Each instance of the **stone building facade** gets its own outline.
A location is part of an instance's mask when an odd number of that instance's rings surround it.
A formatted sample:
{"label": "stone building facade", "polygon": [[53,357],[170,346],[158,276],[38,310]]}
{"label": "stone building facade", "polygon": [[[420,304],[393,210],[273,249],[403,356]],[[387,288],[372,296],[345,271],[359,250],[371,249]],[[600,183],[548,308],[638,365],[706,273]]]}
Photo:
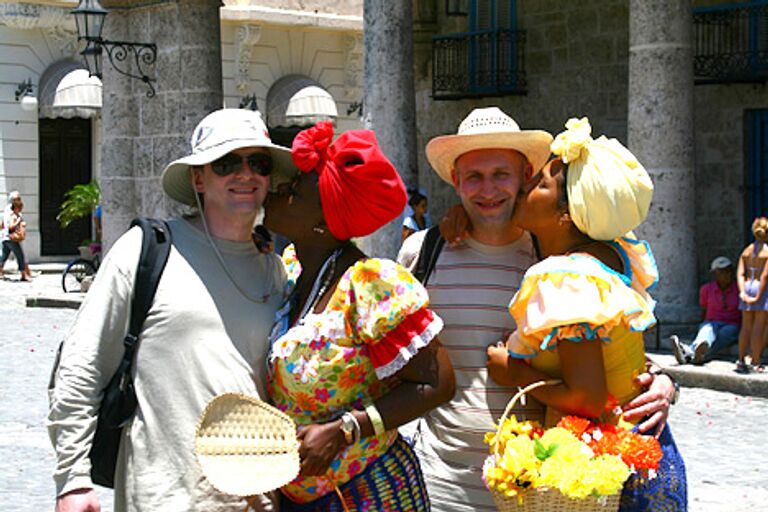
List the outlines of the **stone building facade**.
{"label": "stone building facade", "polygon": [[[735,261],[742,248],[751,241],[747,231],[752,219],[747,195],[750,185],[748,155],[750,150],[748,120],[750,111],[768,109],[765,78],[747,84],[737,81],[694,85],[692,62],[697,43],[692,21],[696,8],[732,10],[746,2],[703,1],[567,0],[532,0],[501,2],[463,1],[463,15],[449,15],[447,7],[458,2],[415,1],[415,66],[420,185],[429,191],[432,215],[437,218],[455,201],[454,192],[430,171],[423,150],[430,137],[453,132],[471,109],[481,106],[498,105],[526,128],[539,128],[558,134],[567,118],[589,116],[594,133],[616,137],[636,152],[656,181],[657,193],[647,224],[639,232],[654,243],[662,273],[659,315],[669,327],[698,321],[697,286],[709,279],[709,262],[717,255],[726,255]],[[495,8],[497,18],[505,14],[498,10],[501,4],[514,11],[512,29],[525,31],[523,59],[526,83],[523,94],[467,95],[449,100],[437,100],[434,79],[441,65],[435,50],[435,40],[483,29],[480,11]],[[691,78],[669,78],[668,70],[680,69]],[[767,12],[762,12],[760,30],[768,29]]]}
{"label": "stone building facade", "polygon": [[[412,35],[415,114],[416,182],[429,193],[431,214],[436,219],[455,201],[452,191],[430,171],[423,149],[431,137],[452,132],[472,108],[498,104],[524,127],[559,132],[569,117],[589,115],[594,133],[614,136],[629,146],[648,167],[659,189],[647,225],[639,231],[655,245],[662,269],[661,317],[671,323],[696,321],[696,287],[708,278],[708,263],[717,254],[734,258],[749,241],[748,224],[768,203],[763,181],[768,128],[766,83],[766,1],[677,0],[411,0],[409,9],[394,9],[383,30],[403,35],[402,20],[412,16],[412,32],[401,40],[405,53]],[[268,116],[274,85],[293,74],[311,79],[328,92],[337,108],[337,130],[360,127],[361,103],[371,112],[385,112],[384,94],[375,93],[364,79],[364,60],[373,84],[391,67],[392,84],[412,71],[399,69],[380,48],[362,48],[376,43],[377,37],[363,38],[364,6],[372,14],[375,1],[267,0],[146,0],[138,2],[103,0],[110,9],[104,37],[154,41],[158,46],[156,98],[147,99],[142,83],[119,76],[105,64],[103,112],[92,121],[92,169],[104,188],[109,243],[133,216],[174,211],[161,194],[157,182],[164,163],[184,152],[187,136],[204,113],[221,105],[236,106],[249,97]],[[62,13],[77,5],[76,0],[39,0],[0,4],[0,66],[5,94],[0,100],[0,193],[19,187],[28,198],[27,212],[31,227],[26,249],[34,259],[41,253],[36,216],[44,202],[39,196],[37,117],[23,112],[11,98],[14,86],[30,77],[34,84],[52,63],[75,52],[74,25]],[[751,68],[758,75],[698,84],[691,71],[702,41],[697,15],[718,10],[722,26],[750,25],[748,43],[756,59]],[[443,65],[435,48],[438,40],[465,39],[472,33],[476,62],[466,69],[475,92],[442,98],[435,81]],[[504,60],[524,72],[524,79],[510,89],[487,91],[478,76]],[[523,37],[515,45],[484,52],[479,32],[502,29],[506,38]],[[411,128],[397,132],[403,147],[413,147]],[[370,118],[368,124],[380,130],[399,130],[394,119],[381,126]],[[747,22],[727,18],[736,11],[758,14]],[[413,180],[414,166],[409,162],[406,179]],[[388,136],[386,144],[398,144],[399,138]]]}
{"label": "stone building facade", "polygon": [[[177,205],[163,196],[158,179],[166,163],[188,152],[192,129],[207,112],[223,107],[258,108],[270,128],[285,136],[321,118],[334,120],[338,132],[361,126],[359,106],[363,99],[362,0],[329,1],[313,0],[101,0],[101,4],[109,10],[103,33],[104,39],[156,43],[158,60],[145,71],[154,79],[155,97],[148,97],[145,83],[117,73],[104,56],[100,106],[84,116],[57,108],[51,116],[65,134],[76,124],[88,127],[89,137],[84,140],[90,157],[77,163],[87,168],[80,180],[97,179],[103,191],[104,241],[108,247],[137,215],[162,216],[180,211]],[[41,212],[46,212],[49,227],[67,186],[58,183],[59,191],[47,191],[44,151],[53,145],[44,139],[43,98],[37,111],[23,111],[13,90],[28,79],[33,86],[32,95],[39,95],[40,81],[47,71],[79,63],[76,27],[70,11],[80,3],[76,0],[24,0],[0,4],[0,142],[0,197],[17,188],[24,194],[28,237],[23,248],[32,261],[63,258],[74,249],[66,244],[52,247],[45,242],[52,237],[50,228],[42,229]],[[50,173],[60,177],[72,173],[67,158],[60,158]],[[307,86],[320,93],[296,103],[287,91],[305,91]],[[310,107],[320,107],[319,112],[309,112]]]}

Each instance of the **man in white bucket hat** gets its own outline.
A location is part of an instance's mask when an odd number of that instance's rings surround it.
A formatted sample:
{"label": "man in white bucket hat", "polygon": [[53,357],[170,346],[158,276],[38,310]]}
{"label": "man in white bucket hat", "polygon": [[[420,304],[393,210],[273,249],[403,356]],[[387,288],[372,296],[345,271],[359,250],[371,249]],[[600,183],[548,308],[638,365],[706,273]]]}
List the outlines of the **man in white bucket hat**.
{"label": "man in white bucket hat", "polygon": [[[488,377],[486,349],[516,328],[506,308],[518,288],[525,272],[538,259],[529,233],[512,225],[511,218],[522,184],[547,162],[553,137],[545,131],[520,129],[519,124],[497,107],[475,109],[461,122],[456,135],[434,137],[426,147],[427,158],[437,174],[454,188],[471,223],[471,231],[462,245],[442,247],[436,229],[414,233],[403,243],[398,260],[424,282],[430,295],[430,307],[443,318],[445,326],[440,336],[455,368],[457,390],[449,403],[431,411],[411,426],[433,510],[437,512],[465,512],[496,509],[492,497],[482,481],[482,465],[489,452],[484,437],[501,415],[514,390],[498,385]],[[643,383],[655,387],[635,400],[634,406],[642,416],[662,410],[665,419],[669,401],[674,395],[674,387],[669,379],[655,379],[644,373]],[[543,407],[529,396],[527,405],[518,405],[513,412],[519,418],[543,421]]]}
{"label": "man in white bucket hat", "polygon": [[[281,299],[286,275],[279,257],[259,252],[252,241],[252,229],[272,178],[295,172],[288,149],[272,144],[259,114],[248,110],[224,109],[209,114],[198,125],[191,138],[191,153],[169,164],[162,176],[164,192],[179,202],[200,208],[198,215],[167,221],[172,235],[172,248],[143,328],[134,368],[138,407],[135,415],[125,429],[115,477],[115,511],[160,510],[190,510],[225,511],[245,509],[246,501],[216,491],[202,476],[194,455],[195,426],[208,401],[220,393],[236,392],[266,399],[266,340]],[[141,228],[132,228],[117,241],[106,257],[64,343],[49,412],[49,432],[57,454],[55,478],[58,512],[99,510],[90,475],[89,452],[101,393],[121,359],[142,235]],[[257,510],[276,510],[272,495],[257,498]]]}

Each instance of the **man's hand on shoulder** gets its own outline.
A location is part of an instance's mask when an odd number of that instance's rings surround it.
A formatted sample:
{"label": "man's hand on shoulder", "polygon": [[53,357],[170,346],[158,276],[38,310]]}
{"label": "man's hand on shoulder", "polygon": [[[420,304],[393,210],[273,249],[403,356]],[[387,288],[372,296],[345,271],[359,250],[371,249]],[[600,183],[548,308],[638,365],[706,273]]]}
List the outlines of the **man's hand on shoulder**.
{"label": "man's hand on shoulder", "polygon": [[636,382],[646,390],[623,406],[624,417],[629,420],[646,418],[643,422],[638,425],[638,429],[642,434],[653,429],[654,436],[658,438],[661,434],[666,424],[670,406],[675,401],[676,390],[674,382],[668,375],[646,372],[636,377]]}
{"label": "man's hand on shoulder", "polygon": [[471,222],[462,204],[456,204],[450,208],[445,217],[441,220],[439,228],[442,235],[450,246],[455,247],[459,245],[465,240],[470,237],[471,227]]}
{"label": "man's hand on shoulder", "polygon": [[82,488],[73,490],[58,497],[56,503],[55,512],[100,512],[100,506],[97,495],[94,489],[90,488]]}

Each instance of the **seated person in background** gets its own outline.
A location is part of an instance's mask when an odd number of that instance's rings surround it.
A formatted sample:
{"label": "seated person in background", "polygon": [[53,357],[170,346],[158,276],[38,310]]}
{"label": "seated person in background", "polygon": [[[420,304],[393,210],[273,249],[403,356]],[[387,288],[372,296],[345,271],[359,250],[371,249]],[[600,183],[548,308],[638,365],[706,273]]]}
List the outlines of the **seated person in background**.
{"label": "seated person in background", "polygon": [[404,240],[414,233],[423,230],[430,228],[432,224],[427,212],[428,202],[426,196],[417,191],[411,191],[408,203],[411,213],[409,216],[407,208],[402,227],[402,239]]}
{"label": "seated person in background", "polygon": [[690,345],[682,343],[676,335],[671,336],[672,348],[677,361],[680,365],[689,363],[701,364],[709,360],[719,352],[737,343],[741,321],[741,313],[739,309],[739,291],[734,275],[734,268],[730,259],[720,255],[712,261],[710,269],[712,274],[712,280],[700,287],[700,304],[703,309],[703,323],[700,324],[696,338]]}

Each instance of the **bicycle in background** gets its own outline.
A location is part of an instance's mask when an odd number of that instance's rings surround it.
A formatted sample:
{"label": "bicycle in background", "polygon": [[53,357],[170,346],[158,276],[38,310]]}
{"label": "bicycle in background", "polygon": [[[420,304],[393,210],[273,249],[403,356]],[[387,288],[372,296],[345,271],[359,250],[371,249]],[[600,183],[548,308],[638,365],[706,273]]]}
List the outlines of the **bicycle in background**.
{"label": "bicycle in background", "polygon": [[97,243],[92,243],[86,249],[82,247],[80,256],[69,262],[65,268],[62,275],[62,289],[66,293],[82,292],[83,281],[87,278],[95,276],[100,264],[101,256],[101,244]]}

